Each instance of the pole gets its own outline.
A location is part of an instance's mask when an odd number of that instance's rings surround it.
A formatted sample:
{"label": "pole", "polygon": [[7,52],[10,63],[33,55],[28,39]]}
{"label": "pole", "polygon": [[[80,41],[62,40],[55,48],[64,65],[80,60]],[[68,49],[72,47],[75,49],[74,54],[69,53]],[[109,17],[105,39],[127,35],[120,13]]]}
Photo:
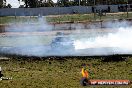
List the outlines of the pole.
{"label": "pole", "polygon": [[96,21],[96,9],[95,4],[96,6],[96,1],[94,0],[94,18]]}
{"label": "pole", "polygon": [[127,1],[127,19],[128,17],[128,0]]}
{"label": "pole", "polygon": [[60,6],[59,8],[59,24],[60,22]]}
{"label": "pole", "polygon": [[80,0],[79,1],[79,7],[80,5]]}

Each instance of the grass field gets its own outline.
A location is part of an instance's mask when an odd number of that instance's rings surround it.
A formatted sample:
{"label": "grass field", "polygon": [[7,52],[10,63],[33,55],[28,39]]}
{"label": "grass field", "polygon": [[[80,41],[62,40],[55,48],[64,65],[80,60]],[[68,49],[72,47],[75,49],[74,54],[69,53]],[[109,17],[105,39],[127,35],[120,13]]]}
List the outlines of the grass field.
{"label": "grass field", "polygon": [[[86,21],[92,21],[107,20],[122,19],[127,19],[132,18],[132,14],[130,11],[127,18],[127,13],[125,12],[121,12],[119,13],[107,13],[106,15],[100,16],[96,14],[94,17],[94,14],[80,14],[66,15],[60,15],[46,16],[46,20],[49,22],[56,22],[54,23],[63,22],[71,22]],[[18,17],[20,16],[15,17],[11,16],[13,17],[0,17],[0,24],[16,23],[24,23],[22,22],[26,23],[31,22],[29,23],[34,22],[36,22],[34,23],[38,22],[38,17],[32,17],[34,16],[28,17],[30,16],[26,17]]]}
{"label": "grass field", "polygon": [[[80,72],[83,65],[83,64],[87,64],[88,65],[87,68],[90,74],[90,79],[127,79],[132,80],[132,57],[126,57],[126,59],[122,61],[104,61],[108,59],[106,59],[100,57],[96,58],[92,57],[85,57],[79,58],[75,57],[71,58],[65,58],[56,60],[51,58],[45,59],[42,58],[38,60],[31,60],[34,58],[30,57],[25,59],[23,59],[20,57],[11,57],[11,59],[2,60],[0,62],[0,66],[2,66],[3,70],[3,74],[7,77],[11,77],[14,79],[10,80],[6,80],[0,81],[0,88],[83,88],[80,84],[81,74]],[[131,88],[132,86],[132,85],[128,85],[126,86],[89,86],[88,88],[112,88]],[[4,57],[0,57],[2,59],[2,58],[6,59]],[[109,59],[113,59],[111,58],[113,57],[109,58]]]}

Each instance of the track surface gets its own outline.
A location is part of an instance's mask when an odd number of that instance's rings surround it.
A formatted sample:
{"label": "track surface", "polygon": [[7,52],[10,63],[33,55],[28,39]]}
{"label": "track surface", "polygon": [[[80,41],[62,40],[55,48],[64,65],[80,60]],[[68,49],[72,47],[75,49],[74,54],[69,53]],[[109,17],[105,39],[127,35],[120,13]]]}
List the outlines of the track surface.
{"label": "track surface", "polygon": [[[19,55],[36,56],[42,57],[45,56],[93,56],[97,54],[95,53],[101,52],[97,55],[107,55],[108,52],[112,54],[119,54],[117,53],[111,53],[111,48],[107,47],[99,48],[94,49],[94,48],[79,50],[71,49],[70,51],[68,48],[68,50],[61,48],[56,50],[52,48],[50,44],[48,45],[43,45],[42,42],[40,46],[39,43],[40,41],[32,42],[35,43],[33,46],[31,41],[31,43],[30,44],[30,40],[34,41],[34,38],[32,37],[29,38],[29,40],[25,41],[27,37],[24,36],[30,36],[35,35],[36,37],[39,36],[56,36],[56,33],[59,32],[63,32],[66,36],[70,34],[72,35],[76,34],[83,35],[83,34],[90,35],[92,33],[103,33],[101,34],[110,33],[114,33],[118,31],[119,30],[113,29],[82,29],[80,30],[59,30],[53,31],[37,32],[10,32],[0,33],[0,37],[4,38],[3,39],[3,42],[5,42],[5,44],[1,42],[2,46],[1,45],[0,49],[1,54],[15,54]],[[11,38],[15,37],[15,38],[19,37],[20,36],[22,37],[18,39],[20,40],[13,39],[14,42],[20,42],[18,43],[14,43],[19,45],[15,45],[11,46],[13,45],[10,46],[10,43],[12,43]],[[29,44],[27,45],[23,45],[23,41],[28,42],[25,44]],[[106,51],[107,49],[107,53],[103,51]],[[6,43],[8,45],[6,46],[5,46]],[[6,40],[4,39],[9,38]],[[4,44],[4,47],[3,45]]]}
{"label": "track surface", "polygon": [[61,30],[51,31],[37,32],[4,32],[0,33],[0,36],[17,36],[30,35],[54,35],[58,32],[62,32],[66,34],[75,33],[75,34],[84,33],[114,33],[118,31],[119,30],[113,29],[83,29],[79,30]]}

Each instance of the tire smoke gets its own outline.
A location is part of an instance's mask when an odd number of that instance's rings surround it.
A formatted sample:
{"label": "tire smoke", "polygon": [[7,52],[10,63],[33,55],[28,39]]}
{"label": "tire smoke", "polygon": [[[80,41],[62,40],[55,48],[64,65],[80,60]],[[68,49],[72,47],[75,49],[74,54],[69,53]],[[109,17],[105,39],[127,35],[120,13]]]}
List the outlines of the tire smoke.
{"label": "tire smoke", "polygon": [[[113,30],[117,30],[117,32],[113,33],[108,33],[107,35],[103,35],[87,38],[86,37],[78,40],[74,41],[75,48],[77,51],[82,50],[91,49],[91,50],[90,54],[93,55],[105,55],[120,54],[132,54],[132,27],[129,22],[123,21],[124,22],[120,22],[110,23],[112,22],[107,23],[107,27],[110,28],[110,26]],[[107,29],[105,30],[109,30],[111,29]],[[96,35],[98,35],[97,33]]]}
{"label": "tire smoke", "polygon": [[[16,25],[16,24],[6,27],[6,29],[5,31],[9,33],[12,32],[19,32],[20,34],[26,32],[29,34],[25,35],[17,35],[13,36],[5,35],[6,36],[0,35],[0,53],[9,54],[23,55],[30,56],[40,56],[38,57],[45,56],[84,56],[103,55],[123,54],[132,54],[132,26],[130,22],[125,21],[119,22],[120,21],[112,22],[108,22],[104,23],[105,27],[104,29],[99,28],[95,27],[92,25],[89,27],[92,29],[81,29],[82,27],[81,26],[67,35],[64,35],[66,34],[60,36],[52,35],[47,34],[49,32],[53,32],[53,25],[49,25],[46,21],[46,20],[40,17],[39,19],[38,17],[39,22],[37,24],[35,23],[34,25],[26,24],[26,26],[23,22],[23,24],[20,23]],[[33,35],[31,34],[37,32],[41,32],[46,34],[47,35]],[[109,32],[105,33],[104,31],[116,31],[114,32]],[[98,30],[98,28],[101,32],[99,34]],[[53,39],[56,39],[53,44]],[[33,24],[35,22],[29,22]]]}

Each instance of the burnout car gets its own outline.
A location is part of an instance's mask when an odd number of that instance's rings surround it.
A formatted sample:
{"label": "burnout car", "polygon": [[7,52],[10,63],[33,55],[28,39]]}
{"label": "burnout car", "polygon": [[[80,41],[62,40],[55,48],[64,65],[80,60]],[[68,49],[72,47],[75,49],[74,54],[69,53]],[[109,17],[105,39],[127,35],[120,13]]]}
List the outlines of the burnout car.
{"label": "burnout car", "polygon": [[69,35],[65,35],[65,34],[61,32],[57,32],[56,37],[52,40],[51,45],[51,46],[53,50],[62,51],[60,52],[64,51],[67,52],[65,51],[69,51],[74,50],[74,44],[72,43],[74,43],[73,39],[68,36]]}

